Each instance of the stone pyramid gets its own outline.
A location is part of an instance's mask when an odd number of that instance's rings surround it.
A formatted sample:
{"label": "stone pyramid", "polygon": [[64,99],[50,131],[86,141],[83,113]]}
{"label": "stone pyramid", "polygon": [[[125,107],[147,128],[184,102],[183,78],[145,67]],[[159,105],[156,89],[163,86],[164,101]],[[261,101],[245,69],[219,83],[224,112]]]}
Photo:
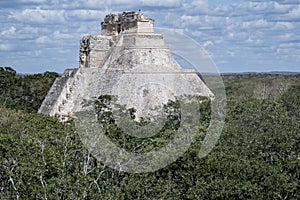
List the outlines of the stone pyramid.
{"label": "stone pyramid", "polygon": [[80,67],[76,69],[67,69],[62,76],[56,79],[38,112],[52,116],[57,115],[61,117],[72,117],[74,113],[81,110],[84,101],[97,99],[101,95],[113,95],[118,97],[119,103],[126,105],[129,108],[135,108],[137,118],[149,115],[156,108],[161,106],[171,100],[176,96],[185,95],[198,95],[202,96],[213,97],[212,93],[202,80],[199,77],[194,70],[184,69],[179,65],[173,57],[168,47],[164,43],[164,36],[161,34],[155,34],[153,30],[154,20],[146,18],[140,11],[136,12],[126,12],[107,15],[101,25],[102,30],[101,35],[92,35],[84,36],[80,43]]}

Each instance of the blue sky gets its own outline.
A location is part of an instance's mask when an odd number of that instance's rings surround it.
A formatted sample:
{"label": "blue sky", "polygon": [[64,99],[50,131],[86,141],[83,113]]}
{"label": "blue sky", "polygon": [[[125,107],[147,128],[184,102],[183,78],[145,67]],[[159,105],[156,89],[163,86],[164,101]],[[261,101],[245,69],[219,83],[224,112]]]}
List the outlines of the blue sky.
{"label": "blue sky", "polygon": [[195,40],[209,53],[221,72],[239,72],[300,71],[300,0],[254,1],[234,0],[142,0],[138,1],[126,0],[72,0],[0,0],[0,50],[1,66],[11,66],[21,73],[32,73],[48,71],[62,72],[67,68],[78,68],[79,41],[84,34],[100,34],[100,23],[107,13],[120,11],[141,9],[147,17],[155,18],[155,26],[177,29],[182,31]]}

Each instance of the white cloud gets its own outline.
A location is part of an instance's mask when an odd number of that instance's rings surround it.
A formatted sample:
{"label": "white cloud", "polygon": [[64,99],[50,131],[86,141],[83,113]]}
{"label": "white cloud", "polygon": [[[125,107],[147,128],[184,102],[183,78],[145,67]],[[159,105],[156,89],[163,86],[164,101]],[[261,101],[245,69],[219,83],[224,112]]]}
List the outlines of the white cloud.
{"label": "white cloud", "polygon": [[286,33],[275,37],[276,39],[282,42],[285,42],[293,39],[294,37],[295,39],[295,35],[291,33]]}
{"label": "white cloud", "polygon": [[[289,49],[290,48],[297,49],[295,48],[300,49],[300,42],[297,43],[283,43],[279,45],[279,47],[284,48],[288,48]],[[299,55],[300,57],[300,54]]]}
{"label": "white cloud", "polygon": [[37,42],[35,43],[43,44],[47,43],[51,43],[52,41],[52,40],[48,38],[50,37],[44,36],[40,36],[42,37],[38,37],[35,41]]}
{"label": "white cloud", "polygon": [[19,2],[24,3],[39,3],[40,4],[45,3],[48,1],[46,0],[19,0]]}
{"label": "white cloud", "polygon": [[81,1],[78,2],[80,2],[82,6],[86,6],[92,8],[96,8],[94,9],[99,8],[101,8],[99,7],[107,5],[104,3],[107,1],[92,0],[85,0]]}
{"label": "white cloud", "polygon": [[[113,5],[128,4],[138,4],[138,2],[130,0],[105,0],[106,5]],[[93,0],[96,1],[98,0]]]}
{"label": "white cloud", "polygon": [[72,18],[69,20],[75,19],[83,21],[88,20],[97,20],[99,21],[103,19],[107,13],[106,11],[94,10],[85,10],[81,9],[79,10],[75,10],[71,11],[66,14],[68,18]]}
{"label": "white cloud", "polygon": [[182,15],[180,19],[181,21],[180,25],[183,27],[189,26],[193,25],[191,26],[196,26],[200,24],[201,23],[200,18],[200,16],[196,16]]}
{"label": "white cloud", "polygon": [[273,10],[274,9],[275,10],[279,12],[282,12],[283,13],[288,11],[292,6],[290,5],[279,4],[278,2],[274,2],[273,5],[273,9],[270,9]]}
{"label": "white cloud", "polygon": [[13,26],[12,25],[9,29],[5,30],[2,31],[1,34],[2,37],[7,37],[8,36],[9,37],[15,34],[16,32],[16,28]]}
{"label": "white cloud", "polygon": [[227,55],[232,57],[236,55],[235,52],[231,51],[227,51],[227,53],[226,51]]}
{"label": "white cloud", "polygon": [[208,46],[213,45],[215,44],[211,41],[206,41],[203,45],[203,47],[207,47]]}
{"label": "white cloud", "polygon": [[286,17],[293,20],[299,20],[300,22],[300,5],[298,5],[298,7],[293,9],[287,14],[284,16]]}
{"label": "white cloud", "polygon": [[38,28],[31,27],[22,25],[16,24],[0,32],[0,34],[1,38],[9,40],[10,39],[16,39],[14,40],[23,39],[27,39],[32,38],[38,36],[39,32],[38,33]]}
{"label": "white cloud", "polygon": [[282,12],[286,6],[285,5],[281,5],[276,2],[277,3],[271,2],[250,2],[249,5],[249,9],[253,11],[280,11]]}
{"label": "white cloud", "polygon": [[0,51],[9,51],[13,49],[13,45],[11,44],[0,44]]}
{"label": "white cloud", "polygon": [[159,7],[179,7],[182,3],[184,1],[180,0],[141,0],[142,5],[146,6]]}
{"label": "white cloud", "polygon": [[61,33],[60,31],[56,31],[53,33],[53,37],[56,39],[69,39],[74,37],[70,34]]}
{"label": "white cloud", "polygon": [[276,22],[272,29],[277,30],[285,30],[294,29],[295,27],[295,25],[293,23],[289,22]]}
{"label": "white cloud", "polygon": [[300,3],[299,0],[282,0],[284,1],[280,0],[279,0],[281,3],[286,4],[297,4],[298,5]]}
{"label": "white cloud", "polygon": [[35,23],[45,24],[50,23],[65,23],[65,11],[63,10],[43,10],[39,8],[35,8],[37,9],[26,9],[22,11],[13,12],[9,15],[8,19],[13,20],[15,20],[28,23],[28,22]]}
{"label": "white cloud", "polygon": [[7,1],[3,0],[1,1],[0,2],[0,7],[3,8],[21,8],[25,6],[32,6],[40,4],[44,4],[47,3],[47,0],[11,0]]}
{"label": "white cloud", "polygon": [[263,19],[261,19],[257,20],[244,22],[242,24],[243,28],[266,28],[270,27],[270,23]]}
{"label": "white cloud", "polygon": [[221,16],[205,15],[187,15],[185,14],[179,17],[173,16],[172,15],[173,19],[180,19],[178,20],[177,20],[173,23],[178,25],[182,28],[189,27],[194,27],[194,29],[203,29],[201,28],[208,29],[215,29],[220,27],[221,26],[226,26],[230,21],[230,20]]}
{"label": "white cloud", "polygon": [[267,17],[269,17],[273,18],[272,14],[273,15],[284,13],[288,12],[293,6],[294,5],[284,4],[280,4],[277,2],[271,1],[267,1],[251,2],[245,2],[237,4],[233,4],[233,12],[236,12],[232,14],[245,16],[246,15],[261,14]]}
{"label": "white cloud", "polygon": [[190,6],[204,7],[208,7],[208,0],[192,0],[190,4]]}
{"label": "white cloud", "polygon": [[192,2],[190,3],[183,3],[183,7],[184,11],[191,15],[192,14],[206,14],[210,12],[209,5],[208,6],[208,1],[206,0],[192,0]]}

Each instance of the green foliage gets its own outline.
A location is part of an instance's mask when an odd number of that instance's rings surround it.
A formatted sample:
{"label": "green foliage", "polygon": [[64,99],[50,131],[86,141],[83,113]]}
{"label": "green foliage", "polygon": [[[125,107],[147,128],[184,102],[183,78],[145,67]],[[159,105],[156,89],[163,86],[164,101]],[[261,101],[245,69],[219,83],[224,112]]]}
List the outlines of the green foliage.
{"label": "green foliage", "polygon": [[227,98],[232,99],[248,99],[252,98],[259,99],[277,99],[281,97],[292,85],[300,84],[300,75],[298,74],[293,75],[275,74],[256,74],[250,73],[248,74],[227,74],[222,76],[225,84]]}
{"label": "green foliage", "polygon": [[36,112],[39,108],[42,102],[50,88],[56,77],[58,77],[58,74],[54,72],[46,72],[42,74],[26,75],[18,75],[15,70],[9,67],[0,67],[0,87],[1,91],[0,100],[0,107],[3,107],[24,110],[28,112]]}
{"label": "green foliage", "polygon": [[[143,118],[138,121],[135,121],[134,108],[126,109],[126,106],[117,104],[117,98],[109,95],[101,95],[95,103],[96,112],[98,116],[98,120],[105,133],[114,143],[130,152],[139,153],[143,153],[160,148],[167,144],[176,133],[181,124],[181,106],[194,106],[195,104],[180,102],[179,100],[173,101],[169,101],[163,108],[165,120],[163,124],[159,124],[157,125],[148,119]],[[204,135],[204,130],[208,127],[211,113],[210,104],[210,100],[206,97],[194,97],[199,111],[202,115],[200,120],[202,122],[198,124],[199,128],[199,132],[198,137]],[[121,123],[125,123],[127,128],[130,127],[130,134],[118,126],[115,120],[121,115],[122,119],[128,117]],[[151,132],[152,130],[157,131],[153,137],[142,138],[134,137],[137,135],[145,134],[146,131]],[[187,98],[192,100],[192,97]],[[194,107],[190,109],[195,109]]]}
{"label": "green foliage", "polygon": [[[210,119],[210,102],[203,99],[198,109],[203,113],[200,117],[203,124],[199,124],[199,137],[177,161],[162,169],[151,173],[133,174],[112,170],[95,159],[82,144],[74,125],[72,121],[61,123],[55,118],[28,112],[34,110],[32,104],[20,102],[23,97],[17,97],[18,101],[11,101],[11,105],[15,104],[20,110],[14,110],[7,108],[0,108],[0,199],[153,199],[300,199],[300,99],[300,86],[293,75],[294,84],[289,85],[279,98],[268,98],[262,99],[251,96],[245,96],[241,98],[242,93],[231,93],[227,105],[226,123],[217,146],[213,150],[207,157],[201,159],[197,156],[202,143],[203,135]],[[179,110],[178,102],[170,102],[165,107],[168,119],[158,134],[150,138],[143,139],[135,138],[126,134],[116,126],[113,116],[112,104],[116,99],[111,96],[102,96],[97,102],[99,120],[105,130],[112,141],[130,151],[138,153],[149,151],[163,146],[176,131],[181,118]],[[55,74],[22,76],[18,75],[10,68],[1,68],[1,92],[7,86],[1,98],[14,96],[12,88],[20,91],[30,84],[41,81],[49,76],[54,79]],[[150,123],[145,119],[140,122],[133,122],[135,109],[126,110],[122,105],[118,105],[119,111],[127,116],[132,125],[141,126],[146,126]],[[226,87],[239,88],[236,86],[243,83],[243,76],[236,76],[237,81],[226,81]],[[36,91],[32,87],[23,95],[31,96],[30,90]],[[256,80],[260,78],[253,75],[250,80]]]}
{"label": "green foliage", "polygon": [[295,115],[300,114],[300,82],[298,85],[294,85],[290,88],[288,90],[281,98],[286,108],[289,112],[290,114]]}

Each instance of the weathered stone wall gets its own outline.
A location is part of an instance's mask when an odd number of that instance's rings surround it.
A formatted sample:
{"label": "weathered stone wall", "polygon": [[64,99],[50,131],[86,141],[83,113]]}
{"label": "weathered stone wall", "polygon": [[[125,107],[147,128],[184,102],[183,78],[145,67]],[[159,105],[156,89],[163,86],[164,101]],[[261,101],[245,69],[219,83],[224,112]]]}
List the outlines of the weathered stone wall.
{"label": "weathered stone wall", "polygon": [[94,36],[90,35],[88,36],[84,36],[81,41],[80,44],[80,66],[81,68],[86,67],[101,67],[107,56],[107,53],[113,43],[113,41],[112,37],[106,36],[96,35]]}
{"label": "weathered stone wall", "polygon": [[59,108],[63,103],[64,102],[64,98],[62,98],[68,95],[66,94],[71,94],[73,89],[69,86],[73,84],[71,83],[75,76],[78,70],[79,69],[66,69],[61,77],[56,78],[56,79],[38,111],[40,113],[48,114],[48,115],[52,116],[56,114],[60,113],[61,110]]}
{"label": "weathered stone wall", "polygon": [[153,21],[138,21],[137,24],[137,32],[140,33],[153,33],[154,31],[154,26]]}
{"label": "weathered stone wall", "polygon": [[133,46],[138,48],[139,46],[151,47],[161,47],[163,48],[165,46],[162,34],[129,34],[127,35],[123,35],[123,44],[125,47],[128,46]]}

